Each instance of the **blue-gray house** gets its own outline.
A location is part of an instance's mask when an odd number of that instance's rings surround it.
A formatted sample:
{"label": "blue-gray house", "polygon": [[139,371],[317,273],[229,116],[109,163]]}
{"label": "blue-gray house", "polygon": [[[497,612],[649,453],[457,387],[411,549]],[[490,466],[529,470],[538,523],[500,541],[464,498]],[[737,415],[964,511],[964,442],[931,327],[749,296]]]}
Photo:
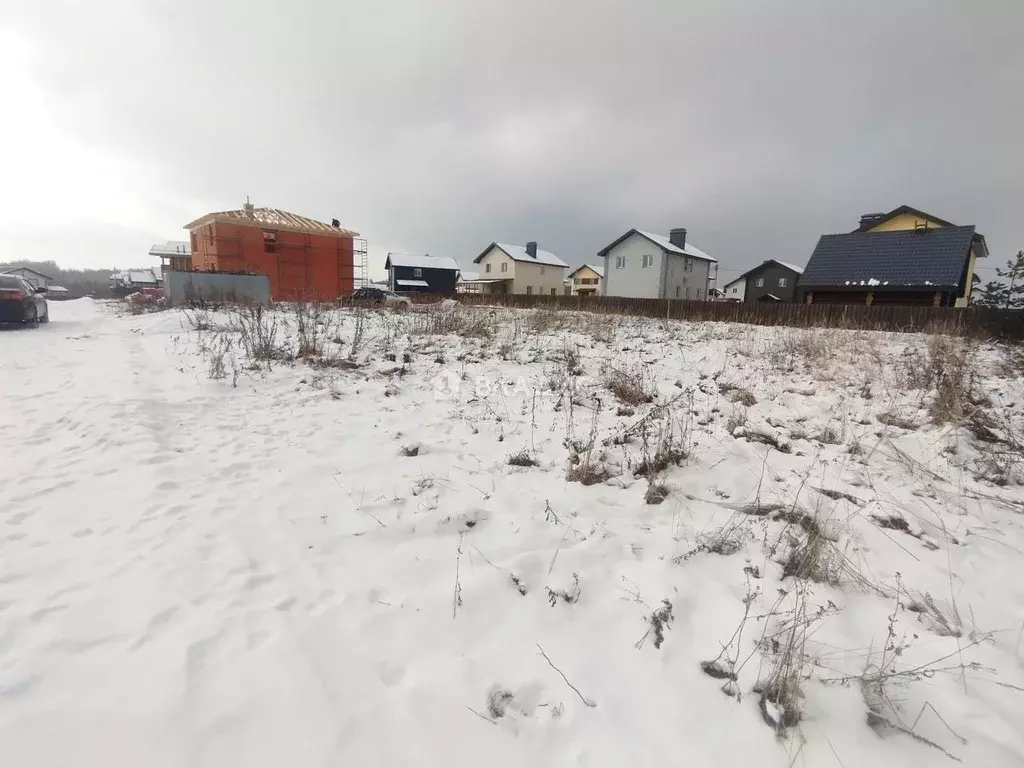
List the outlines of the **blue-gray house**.
{"label": "blue-gray house", "polygon": [[442,294],[455,294],[456,285],[460,272],[457,262],[452,257],[439,257],[427,255],[389,253],[385,265],[388,272],[388,285],[391,290],[397,292],[420,292]]}

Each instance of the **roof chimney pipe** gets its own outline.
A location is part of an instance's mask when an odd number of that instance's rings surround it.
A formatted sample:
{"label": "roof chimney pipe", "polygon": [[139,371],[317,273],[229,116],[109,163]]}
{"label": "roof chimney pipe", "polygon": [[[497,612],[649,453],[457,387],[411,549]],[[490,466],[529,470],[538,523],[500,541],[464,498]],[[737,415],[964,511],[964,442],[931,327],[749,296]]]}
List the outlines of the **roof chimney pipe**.
{"label": "roof chimney pipe", "polygon": [[333,228],[340,228],[340,222],[337,218],[333,218],[331,223]]}
{"label": "roof chimney pipe", "polygon": [[672,244],[682,249],[685,249],[687,231],[686,228],[675,228],[670,230],[669,239]]}
{"label": "roof chimney pipe", "polygon": [[885,217],[886,213],[868,213],[861,216],[858,229],[863,230],[869,229],[879,221]]}
{"label": "roof chimney pipe", "polygon": [[526,251],[528,255],[532,258],[537,259],[537,249],[538,243],[535,241],[530,241],[526,243]]}
{"label": "roof chimney pipe", "polygon": [[243,210],[247,216],[252,217],[254,211],[254,207],[251,203],[248,194],[246,197],[246,201],[243,206]]}

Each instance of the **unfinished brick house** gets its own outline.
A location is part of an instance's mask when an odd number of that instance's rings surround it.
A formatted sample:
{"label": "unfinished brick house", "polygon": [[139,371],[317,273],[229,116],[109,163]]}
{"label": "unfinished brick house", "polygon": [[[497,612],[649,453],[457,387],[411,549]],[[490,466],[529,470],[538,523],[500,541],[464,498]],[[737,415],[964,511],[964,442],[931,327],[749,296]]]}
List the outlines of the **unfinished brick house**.
{"label": "unfinished brick house", "polygon": [[[272,300],[327,300],[351,293],[354,289],[355,232],[342,228],[336,220],[329,224],[274,208],[256,207],[247,201],[241,209],[207,214],[184,226],[190,233],[193,269],[198,271],[245,272],[268,275]],[[360,253],[365,253],[365,246],[361,246]]]}

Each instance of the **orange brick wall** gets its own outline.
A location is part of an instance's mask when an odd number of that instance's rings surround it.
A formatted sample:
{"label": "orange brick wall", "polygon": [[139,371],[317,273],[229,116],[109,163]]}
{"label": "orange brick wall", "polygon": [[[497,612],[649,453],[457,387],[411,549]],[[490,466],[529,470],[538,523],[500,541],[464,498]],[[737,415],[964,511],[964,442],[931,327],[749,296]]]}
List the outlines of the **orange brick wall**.
{"label": "orange brick wall", "polygon": [[352,238],[327,235],[315,235],[277,230],[277,243],[270,250],[264,242],[264,232],[261,228],[222,223],[214,223],[200,228],[192,233],[193,267],[202,271],[247,271],[269,276],[271,296],[274,300],[293,300],[299,298],[318,300],[332,299],[352,292],[354,271]]}

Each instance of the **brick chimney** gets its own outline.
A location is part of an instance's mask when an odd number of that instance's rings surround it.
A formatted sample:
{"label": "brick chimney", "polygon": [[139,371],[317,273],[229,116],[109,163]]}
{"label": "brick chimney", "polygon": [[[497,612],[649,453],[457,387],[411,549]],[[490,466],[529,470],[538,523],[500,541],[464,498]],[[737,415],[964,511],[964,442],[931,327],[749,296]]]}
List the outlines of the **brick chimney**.
{"label": "brick chimney", "polygon": [[672,244],[680,248],[685,248],[687,231],[685,228],[675,228],[669,231],[669,239]]}
{"label": "brick chimney", "polygon": [[537,249],[538,243],[535,241],[530,241],[526,243],[526,251],[528,255],[532,258],[537,259]]}
{"label": "brick chimney", "polygon": [[246,196],[246,201],[243,206],[243,210],[247,216],[251,218],[253,216],[254,208],[250,201],[248,196]]}

